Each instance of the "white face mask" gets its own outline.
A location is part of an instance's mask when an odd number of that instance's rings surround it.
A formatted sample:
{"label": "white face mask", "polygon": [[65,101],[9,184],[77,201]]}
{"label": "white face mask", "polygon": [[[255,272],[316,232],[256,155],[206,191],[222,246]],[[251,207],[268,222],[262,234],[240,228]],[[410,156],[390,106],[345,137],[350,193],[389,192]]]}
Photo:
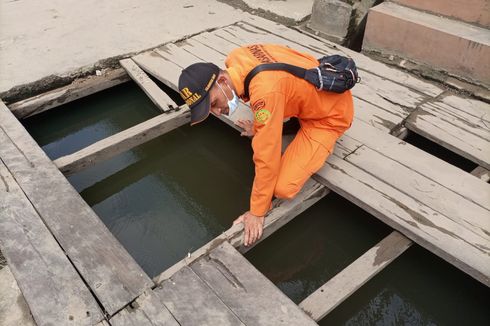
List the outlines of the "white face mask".
{"label": "white face mask", "polygon": [[232,99],[228,99],[227,95],[226,94],[222,88],[219,83],[217,83],[218,87],[219,87],[223,94],[227,99],[228,100],[227,105],[228,103],[229,111],[228,116],[230,116],[238,109],[239,105],[239,99],[235,92],[232,90],[230,86],[226,83],[226,86],[229,88],[233,95]]}

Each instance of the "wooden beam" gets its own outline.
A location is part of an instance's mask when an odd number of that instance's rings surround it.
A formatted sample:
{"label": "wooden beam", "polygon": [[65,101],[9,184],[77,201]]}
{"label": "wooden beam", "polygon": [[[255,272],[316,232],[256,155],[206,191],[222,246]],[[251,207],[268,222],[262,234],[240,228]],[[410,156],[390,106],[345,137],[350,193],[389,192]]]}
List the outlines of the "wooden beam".
{"label": "wooden beam", "polygon": [[95,75],[74,80],[71,84],[21,101],[10,104],[9,108],[17,118],[21,119],[29,117],[70,102],[129,81],[130,79],[124,69],[121,68],[105,72],[100,76]]}
{"label": "wooden beam", "polygon": [[[485,285],[490,287],[490,256],[488,246],[488,237],[483,237],[469,229],[467,225],[462,225],[460,221],[444,215],[365,171],[360,167],[337,157],[332,156],[324,167],[318,171],[314,178],[320,182],[378,218],[386,224],[399,231],[417,243],[460,269]],[[387,164],[384,162],[378,162],[375,164]]]}
{"label": "wooden beam", "polygon": [[229,239],[229,242],[242,253],[247,252],[294,218],[313,205],[329,193],[328,189],[310,178],[304,186],[301,192],[292,200],[278,200],[274,203],[276,207],[267,215],[262,237],[251,246],[243,246],[243,231],[236,234]]}
{"label": "wooden beam", "polygon": [[[91,325],[103,319],[103,315],[95,299],[50,232],[43,222],[33,206],[4,164],[0,161],[0,246],[5,257],[22,293],[37,324],[42,325],[62,325],[70,321],[82,325]],[[2,146],[6,145],[2,141]]]}
{"label": "wooden beam", "polygon": [[189,122],[190,122],[190,112],[187,106],[184,105],[177,111],[162,114],[116,134],[99,141],[74,153],[62,157],[55,160],[54,163],[66,176],[70,175],[87,167],[108,159],[114,156],[137,146],[177,128]]}
{"label": "wooden beam", "polygon": [[154,285],[147,275],[115,238],[100,219],[81,197],[27,132],[6,106],[0,102],[0,157],[44,222],[86,283],[109,315],[114,314],[146,290]]}
{"label": "wooden beam", "polygon": [[382,270],[412,245],[412,241],[394,230],[390,235],[385,238],[375,246],[369,250],[305,299],[299,305],[306,313],[316,321],[319,321],[368,281]]}
{"label": "wooden beam", "polygon": [[177,108],[177,105],[164,91],[160,89],[156,83],[152,81],[144,71],[131,59],[124,59],[120,61],[121,65],[127,72],[131,77],[140,87],[156,106],[163,112],[165,112],[173,108]]}
{"label": "wooden beam", "polygon": [[471,173],[471,174],[479,178],[485,182],[486,182],[490,181],[490,171],[487,169],[481,166],[477,166]]}

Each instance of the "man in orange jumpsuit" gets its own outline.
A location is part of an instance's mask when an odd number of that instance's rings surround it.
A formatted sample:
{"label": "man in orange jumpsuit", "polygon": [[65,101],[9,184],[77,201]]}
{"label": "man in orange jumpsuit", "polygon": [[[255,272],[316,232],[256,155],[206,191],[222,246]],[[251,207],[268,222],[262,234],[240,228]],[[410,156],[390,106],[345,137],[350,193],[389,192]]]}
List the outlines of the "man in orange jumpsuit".
{"label": "man in orange jumpsuit", "polygon": [[[299,192],[308,178],[322,167],[328,156],[332,153],[336,140],[350,127],[353,117],[353,102],[351,92],[347,91],[341,94],[319,91],[312,84],[285,71],[262,71],[251,80],[249,88],[250,98],[245,98],[244,89],[244,81],[247,75],[253,68],[262,63],[283,62],[309,69],[318,66],[318,62],[313,56],[279,45],[255,44],[234,49],[225,60],[226,70],[222,70],[212,63],[196,63],[184,69],[179,79],[179,89],[182,97],[191,109],[191,125],[198,123],[207,118],[210,112],[216,115],[226,114],[231,116],[238,106],[238,98],[250,103],[250,107],[253,112],[254,121],[239,121],[235,123],[244,129],[241,135],[252,136],[253,158],[255,165],[255,175],[250,202],[250,210],[236,219],[234,223],[244,223],[244,245],[251,245],[261,237],[265,214],[270,210],[272,197],[291,199]],[[291,117],[299,118],[300,128],[295,137],[281,157],[281,148],[283,121]]]}

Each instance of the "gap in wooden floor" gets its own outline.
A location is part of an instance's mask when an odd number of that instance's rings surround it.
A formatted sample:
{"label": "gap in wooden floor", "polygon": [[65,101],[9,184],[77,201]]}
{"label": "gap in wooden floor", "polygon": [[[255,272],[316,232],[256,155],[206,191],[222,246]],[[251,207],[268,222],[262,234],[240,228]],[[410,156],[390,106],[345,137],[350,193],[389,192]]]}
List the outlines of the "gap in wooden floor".
{"label": "gap in wooden floor", "polygon": [[478,165],[467,159],[451,151],[428,139],[412,131],[408,131],[408,135],[403,139],[408,143],[447,162],[465,171],[470,172],[474,170]]}

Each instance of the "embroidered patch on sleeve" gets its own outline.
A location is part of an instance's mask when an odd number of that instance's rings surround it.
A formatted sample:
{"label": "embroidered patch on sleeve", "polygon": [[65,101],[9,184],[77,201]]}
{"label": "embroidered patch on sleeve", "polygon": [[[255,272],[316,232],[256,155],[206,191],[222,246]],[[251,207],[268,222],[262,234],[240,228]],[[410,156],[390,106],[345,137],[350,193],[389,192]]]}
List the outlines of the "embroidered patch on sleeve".
{"label": "embroidered patch on sleeve", "polygon": [[257,100],[254,104],[253,102],[252,109],[255,112],[265,107],[265,101],[262,99]]}
{"label": "embroidered patch on sleeve", "polygon": [[271,115],[270,111],[269,111],[266,109],[261,109],[256,112],[255,113],[255,119],[257,122],[258,123],[262,124],[266,124],[269,119]]}

